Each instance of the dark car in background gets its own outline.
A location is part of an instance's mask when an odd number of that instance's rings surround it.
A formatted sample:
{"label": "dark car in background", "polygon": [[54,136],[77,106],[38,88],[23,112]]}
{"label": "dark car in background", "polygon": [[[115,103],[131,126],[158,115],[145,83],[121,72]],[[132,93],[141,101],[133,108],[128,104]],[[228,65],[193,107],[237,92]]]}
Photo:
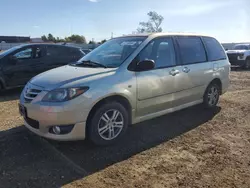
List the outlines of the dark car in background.
{"label": "dark car in background", "polygon": [[54,68],[69,64],[69,63],[74,62],[78,60],[86,54],[79,48],[67,46],[52,44],[26,44],[28,45],[23,45],[12,48],[6,51],[0,52],[0,89],[8,89],[25,85],[30,79],[38,74]]}

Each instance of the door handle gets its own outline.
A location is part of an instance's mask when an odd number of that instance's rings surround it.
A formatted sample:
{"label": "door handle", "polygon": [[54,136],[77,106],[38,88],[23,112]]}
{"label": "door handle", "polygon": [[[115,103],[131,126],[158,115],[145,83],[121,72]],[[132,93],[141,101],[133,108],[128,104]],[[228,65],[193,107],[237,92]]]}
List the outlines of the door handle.
{"label": "door handle", "polygon": [[183,72],[187,73],[191,71],[190,70],[188,67],[184,67],[183,70]]}
{"label": "door handle", "polygon": [[168,73],[173,76],[174,76],[180,73],[179,70],[173,69]]}

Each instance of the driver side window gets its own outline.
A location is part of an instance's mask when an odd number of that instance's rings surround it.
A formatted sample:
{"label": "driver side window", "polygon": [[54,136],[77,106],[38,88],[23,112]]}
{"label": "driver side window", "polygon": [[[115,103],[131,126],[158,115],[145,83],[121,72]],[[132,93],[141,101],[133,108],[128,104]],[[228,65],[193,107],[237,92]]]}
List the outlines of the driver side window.
{"label": "driver side window", "polygon": [[13,55],[16,59],[21,59],[19,60],[26,59],[31,59],[32,57],[32,48],[27,48],[23,50],[18,52],[17,53]]}
{"label": "driver side window", "polygon": [[140,52],[139,57],[139,61],[148,60],[153,60],[155,63],[155,68],[161,68],[175,66],[176,64],[175,54],[174,47],[173,43],[171,38],[167,37],[169,38],[159,38],[152,41]]}

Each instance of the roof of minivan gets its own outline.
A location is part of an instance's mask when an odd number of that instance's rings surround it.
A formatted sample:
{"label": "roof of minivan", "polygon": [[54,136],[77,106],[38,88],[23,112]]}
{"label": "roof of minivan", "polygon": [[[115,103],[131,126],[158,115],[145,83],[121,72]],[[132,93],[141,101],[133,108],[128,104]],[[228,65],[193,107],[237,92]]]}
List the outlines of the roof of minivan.
{"label": "roof of minivan", "polygon": [[142,36],[146,37],[153,36],[151,37],[164,36],[197,36],[212,37],[210,36],[201,34],[191,33],[176,33],[168,32],[164,33],[165,32],[161,33],[149,33],[137,34],[125,35],[120,37],[141,37],[139,36],[144,37]]}

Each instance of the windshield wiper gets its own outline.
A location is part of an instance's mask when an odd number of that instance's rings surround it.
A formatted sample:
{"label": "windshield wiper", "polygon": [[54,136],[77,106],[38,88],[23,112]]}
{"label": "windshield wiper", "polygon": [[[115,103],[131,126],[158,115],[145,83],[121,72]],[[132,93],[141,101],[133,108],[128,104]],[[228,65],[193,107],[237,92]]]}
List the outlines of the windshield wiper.
{"label": "windshield wiper", "polygon": [[89,60],[86,60],[79,62],[73,65],[78,66],[91,66],[94,67],[92,66],[97,67],[109,68],[107,66],[100,63]]}

